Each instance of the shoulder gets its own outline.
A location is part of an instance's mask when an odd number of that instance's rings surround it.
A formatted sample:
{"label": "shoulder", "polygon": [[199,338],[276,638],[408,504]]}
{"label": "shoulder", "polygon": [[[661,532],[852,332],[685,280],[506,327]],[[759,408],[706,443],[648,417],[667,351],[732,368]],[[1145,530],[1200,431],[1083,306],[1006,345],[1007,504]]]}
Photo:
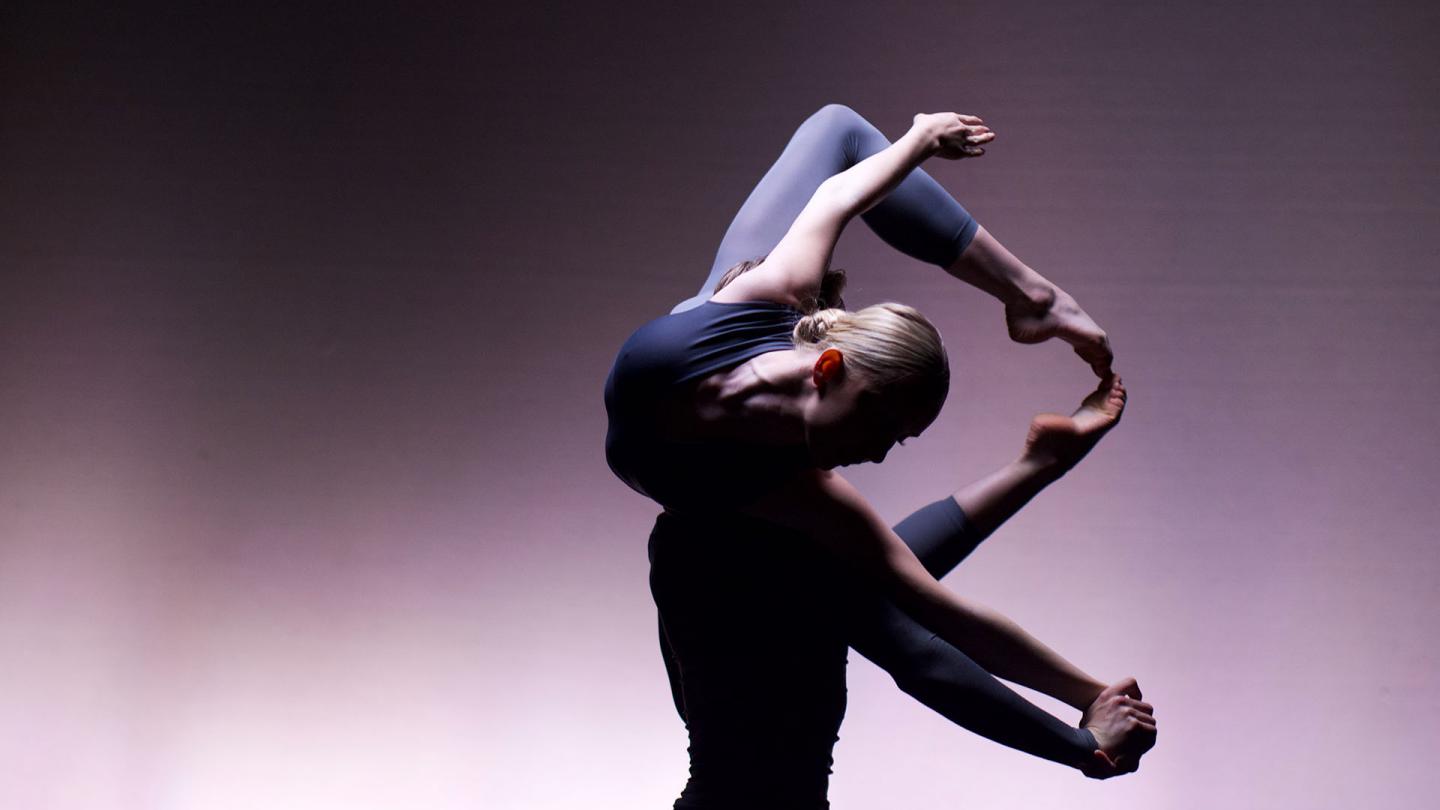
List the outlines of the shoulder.
{"label": "shoulder", "polygon": [[831,536],[884,521],[854,486],[837,472],[814,467],[807,467],[795,471],[755,499],[739,508],[740,512],[813,536]]}
{"label": "shoulder", "polygon": [[641,326],[621,346],[611,373],[618,381],[643,380],[651,384],[673,384],[686,382],[713,372],[736,365],[760,353],[793,347],[793,330],[804,314],[789,304],[763,300],[728,302],[710,300],[699,306],[660,317]]}

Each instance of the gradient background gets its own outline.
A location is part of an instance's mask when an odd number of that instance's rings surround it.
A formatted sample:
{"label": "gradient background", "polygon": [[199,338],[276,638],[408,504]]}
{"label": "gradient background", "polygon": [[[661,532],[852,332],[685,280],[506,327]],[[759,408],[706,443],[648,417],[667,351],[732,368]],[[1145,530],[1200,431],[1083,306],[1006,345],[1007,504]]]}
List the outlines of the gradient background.
{"label": "gradient background", "polygon": [[[623,338],[698,289],[730,217],[803,118],[826,102],[848,103],[895,139],[917,111],[979,113],[1000,136],[983,159],[926,165],[1014,253],[1070,291],[1110,333],[1133,399],[1124,423],[1082,466],[999,532],[947,584],[1003,611],[1103,680],[1137,676],[1163,732],[1138,775],[1099,783],[948,726],[856,654],[831,795],[835,807],[1277,808],[1427,807],[1440,789],[1437,556],[1440,194],[1440,16],[1433,3],[812,3],[797,5],[342,4],[304,11],[283,3],[137,13],[50,4],[0,13],[0,784],[0,805],[18,808],[665,808],[683,785],[687,755],[656,645],[644,542],[657,508],[615,480],[603,460],[602,381]],[[921,441],[847,474],[892,521],[1012,458],[1031,413],[1071,408],[1094,380],[1063,344],[1010,344],[994,300],[888,248],[857,221],[836,254],[852,275],[851,306],[891,299],[922,305],[951,346],[955,381],[946,411]]]}

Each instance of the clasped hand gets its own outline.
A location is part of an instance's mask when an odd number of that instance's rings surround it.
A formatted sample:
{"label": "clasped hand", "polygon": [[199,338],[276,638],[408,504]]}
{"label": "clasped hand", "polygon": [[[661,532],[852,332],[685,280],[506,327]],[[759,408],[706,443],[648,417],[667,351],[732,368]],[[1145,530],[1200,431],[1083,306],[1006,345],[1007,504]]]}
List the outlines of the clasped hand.
{"label": "clasped hand", "polygon": [[1141,700],[1141,692],[1135,678],[1128,678],[1106,687],[1084,712],[1080,725],[1093,733],[1100,748],[1092,753],[1092,759],[1080,768],[1089,778],[1104,779],[1138,770],[1140,757],[1155,745],[1157,732],[1153,706]]}

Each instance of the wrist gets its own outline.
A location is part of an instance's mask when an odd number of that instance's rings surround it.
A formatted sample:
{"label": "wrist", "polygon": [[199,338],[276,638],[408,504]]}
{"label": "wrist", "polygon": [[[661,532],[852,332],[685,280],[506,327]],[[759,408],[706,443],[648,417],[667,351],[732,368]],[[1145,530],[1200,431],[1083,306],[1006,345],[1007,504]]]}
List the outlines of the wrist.
{"label": "wrist", "polygon": [[1093,763],[1095,750],[1102,750],[1102,746],[1092,731],[1088,728],[1083,726],[1076,729],[1077,743],[1076,761],[1072,764],[1078,768],[1083,768]]}
{"label": "wrist", "polygon": [[939,130],[935,126],[920,122],[921,115],[917,115],[912,126],[905,136],[915,141],[920,147],[925,158],[931,157],[939,151],[941,147]]}
{"label": "wrist", "polygon": [[1092,706],[1106,687],[1097,681],[1086,677],[1077,681],[1072,693],[1073,702],[1068,703],[1083,713]]}

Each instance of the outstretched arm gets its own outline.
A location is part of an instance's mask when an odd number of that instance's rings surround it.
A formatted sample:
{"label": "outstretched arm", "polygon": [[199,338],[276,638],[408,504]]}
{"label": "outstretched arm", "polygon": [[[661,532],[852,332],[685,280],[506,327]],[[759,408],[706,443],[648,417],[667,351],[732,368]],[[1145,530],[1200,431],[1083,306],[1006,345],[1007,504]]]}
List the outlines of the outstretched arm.
{"label": "outstretched arm", "polygon": [[[1085,710],[1078,728],[1058,720],[1006,686],[961,651],[927,630],[857,578],[838,602],[850,646],[889,673],[901,690],[956,724],[999,743],[1045,759],[1076,767],[1092,778],[1106,778],[1136,769],[1139,755],[1154,741],[1153,708],[1139,702],[1139,688],[1131,678],[1107,689]],[[953,497],[946,497],[919,509],[895,526],[895,530],[936,577],[943,576],[982,540]],[[987,492],[970,499],[982,512],[998,508],[1000,492]]]}
{"label": "outstretched arm", "polygon": [[[868,597],[863,594],[847,600],[846,619],[854,649],[890,673],[902,690],[959,725],[1008,746],[1052,760],[1079,765],[1091,776],[1102,777],[1134,769],[1137,751],[1155,740],[1152,708],[1139,702],[1138,685],[1119,693],[1112,687],[1087,706],[1081,724],[1089,743],[1077,742],[1074,728],[1065,726],[1001,685],[963,653],[939,639],[883,599]],[[1101,384],[1070,417],[1044,413],[1033,420],[1020,457],[995,472],[911,514],[893,527],[934,577],[942,578],[964,560],[985,538],[1039,492],[1070,469],[1119,421],[1127,397],[1122,382],[1116,377]],[[1121,760],[1121,764],[1094,756],[1096,748]]]}
{"label": "outstretched arm", "polygon": [[848,564],[857,575],[871,578],[885,597],[948,642],[973,657],[981,666],[1001,677],[1036,689],[1083,709],[1099,690],[1090,687],[1098,682],[1000,614],[950,591],[932,576],[902,539],[891,529],[848,481],[833,472],[812,468],[741,510],[807,535]]}

